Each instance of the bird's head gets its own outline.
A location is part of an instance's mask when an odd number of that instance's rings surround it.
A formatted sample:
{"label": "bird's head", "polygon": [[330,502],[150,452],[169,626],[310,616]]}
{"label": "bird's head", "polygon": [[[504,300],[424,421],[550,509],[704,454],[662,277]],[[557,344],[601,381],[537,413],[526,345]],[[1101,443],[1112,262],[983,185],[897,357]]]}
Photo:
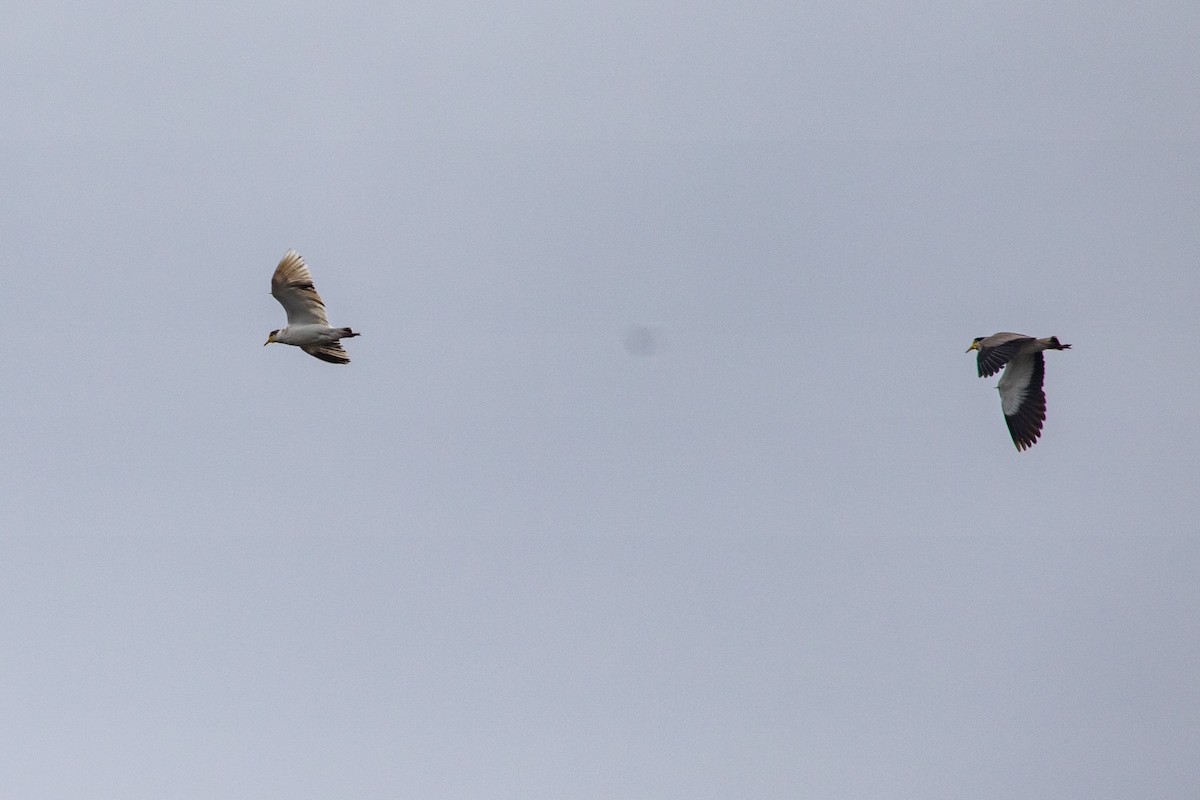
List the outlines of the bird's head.
{"label": "bird's head", "polygon": [[265,346],[276,341],[276,336],[281,330],[274,330],[269,333],[267,340],[264,344]]}
{"label": "bird's head", "polygon": [[1070,344],[1062,344],[1055,335],[1050,338],[1050,348],[1055,349],[1063,350],[1072,348]]}
{"label": "bird's head", "polygon": [[974,350],[978,350],[981,342],[984,337],[976,337],[971,343],[965,352],[970,352]]}

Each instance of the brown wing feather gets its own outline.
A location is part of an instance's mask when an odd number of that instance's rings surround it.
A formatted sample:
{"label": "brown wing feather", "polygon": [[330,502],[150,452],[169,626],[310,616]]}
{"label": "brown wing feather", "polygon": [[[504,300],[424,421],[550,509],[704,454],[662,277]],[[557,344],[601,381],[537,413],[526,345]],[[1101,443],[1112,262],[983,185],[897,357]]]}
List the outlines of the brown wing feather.
{"label": "brown wing feather", "polygon": [[272,276],[271,293],[285,309],[289,325],[317,324],[329,325],[322,299],[315,289],[310,272],[300,254],[294,250],[287,250]]}
{"label": "brown wing feather", "polygon": [[350,360],[346,351],[337,341],[330,344],[319,346],[307,346],[300,348],[307,353],[317,358],[330,363],[341,364],[348,364]]}

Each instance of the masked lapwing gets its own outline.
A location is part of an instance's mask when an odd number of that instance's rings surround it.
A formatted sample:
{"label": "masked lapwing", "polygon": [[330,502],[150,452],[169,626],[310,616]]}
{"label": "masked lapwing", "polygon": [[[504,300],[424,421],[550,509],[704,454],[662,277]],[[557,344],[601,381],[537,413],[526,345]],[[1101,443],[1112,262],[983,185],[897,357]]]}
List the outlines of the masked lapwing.
{"label": "masked lapwing", "polygon": [[1043,350],[1068,350],[1072,345],[1060,343],[1057,337],[1035,338],[1016,333],[1002,332],[986,337],[975,338],[966,352],[978,350],[978,373],[980,377],[988,377],[1003,369],[998,386],[1006,422],[1014,443],[1019,451],[1029,448],[1039,439],[1046,416],[1046,400],[1043,388],[1044,374]]}
{"label": "masked lapwing", "polygon": [[329,327],[324,303],[314,287],[310,272],[300,254],[294,250],[287,250],[274,273],[271,282],[271,293],[286,310],[288,326],[271,332],[264,344],[277,343],[295,345],[314,357],[334,364],[347,364],[350,360],[339,339],[360,336],[348,327]]}

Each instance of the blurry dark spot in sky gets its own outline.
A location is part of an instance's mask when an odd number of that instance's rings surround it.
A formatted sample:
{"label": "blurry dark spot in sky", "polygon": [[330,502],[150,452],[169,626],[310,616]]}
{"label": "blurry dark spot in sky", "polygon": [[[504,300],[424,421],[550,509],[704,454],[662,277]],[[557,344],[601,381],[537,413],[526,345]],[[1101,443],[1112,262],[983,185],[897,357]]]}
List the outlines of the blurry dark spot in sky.
{"label": "blurry dark spot in sky", "polygon": [[649,356],[655,354],[659,346],[657,332],[652,328],[641,324],[630,326],[625,333],[623,341],[625,349],[629,354],[637,356]]}

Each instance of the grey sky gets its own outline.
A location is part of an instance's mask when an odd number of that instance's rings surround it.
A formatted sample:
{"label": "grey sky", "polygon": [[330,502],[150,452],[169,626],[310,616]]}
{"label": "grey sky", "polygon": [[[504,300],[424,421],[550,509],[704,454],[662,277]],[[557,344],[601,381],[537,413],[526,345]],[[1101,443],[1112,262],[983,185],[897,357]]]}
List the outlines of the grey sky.
{"label": "grey sky", "polygon": [[[27,5],[0,29],[3,307],[8,325],[0,497],[0,797],[854,798],[1185,797],[1200,793],[1200,539],[1200,377],[1189,356],[1200,288],[1200,10],[1192,3],[1047,8],[966,4],[746,4],[701,10],[665,5],[434,4],[378,8]],[[1048,419],[1041,442],[1019,455],[1006,432],[993,379],[976,379],[970,339],[1005,329],[1059,337],[1074,349],[1047,354]],[[335,324],[355,327],[347,368],[262,342],[285,318],[268,291],[271,270],[289,246],[305,255]],[[630,331],[654,331],[653,353],[629,352]]]}

